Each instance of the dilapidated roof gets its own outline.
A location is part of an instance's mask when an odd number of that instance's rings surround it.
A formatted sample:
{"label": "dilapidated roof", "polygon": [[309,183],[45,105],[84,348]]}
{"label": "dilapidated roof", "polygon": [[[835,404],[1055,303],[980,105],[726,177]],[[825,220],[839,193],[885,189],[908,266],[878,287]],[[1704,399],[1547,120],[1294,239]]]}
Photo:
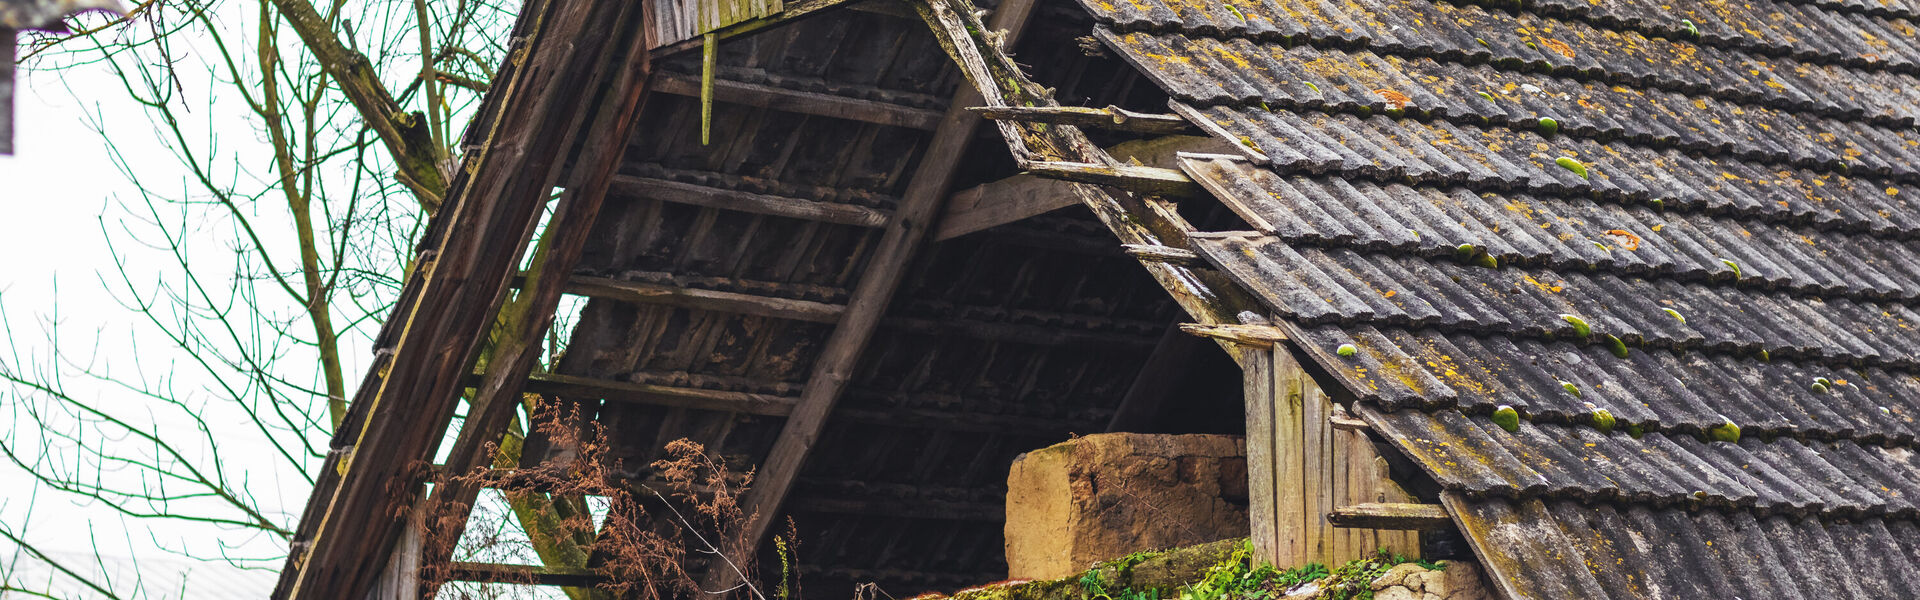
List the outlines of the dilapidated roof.
{"label": "dilapidated roof", "polygon": [[[1237,155],[1189,155],[1181,167],[1255,229],[1195,235],[1194,249],[1286,319],[1301,347],[1360,403],[1360,413],[1439,484],[1444,499],[1502,590],[1519,598],[1784,598],[1920,596],[1920,465],[1913,458],[1920,404],[1919,228],[1920,134],[1913,131],[1920,58],[1915,6],[1900,1],[1440,2],[1425,0],[1271,1],[1081,0],[1099,22],[1094,35],[1170,92],[1173,110],[1236,146]],[[1512,432],[1494,422],[1503,406],[1523,417]]]}

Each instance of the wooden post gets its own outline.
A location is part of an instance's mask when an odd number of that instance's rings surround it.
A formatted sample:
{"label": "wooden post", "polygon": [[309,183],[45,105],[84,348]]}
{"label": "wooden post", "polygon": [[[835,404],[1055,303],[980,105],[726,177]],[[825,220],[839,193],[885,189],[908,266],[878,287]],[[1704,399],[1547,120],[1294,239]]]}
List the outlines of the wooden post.
{"label": "wooden post", "polygon": [[1286,569],[1312,562],[1334,565],[1369,556],[1380,548],[1408,556],[1419,556],[1418,532],[1334,527],[1327,517],[1341,507],[1361,504],[1414,502],[1411,497],[1389,479],[1385,460],[1377,455],[1366,431],[1337,429],[1332,401],[1294,359],[1283,341],[1266,348],[1248,350],[1244,363],[1251,534],[1257,558]]}
{"label": "wooden post", "polygon": [[1276,478],[1276,453],[1273,368],[1270,349],[1243,353],[1244,402],[1246,409],[1246,448],[1249,482],[1249,513],[1251,520],[1251,540],[1257,560],[1266,561],[1276,565],[1287,565],[1280,550],[1278,526],[1278,490]]}

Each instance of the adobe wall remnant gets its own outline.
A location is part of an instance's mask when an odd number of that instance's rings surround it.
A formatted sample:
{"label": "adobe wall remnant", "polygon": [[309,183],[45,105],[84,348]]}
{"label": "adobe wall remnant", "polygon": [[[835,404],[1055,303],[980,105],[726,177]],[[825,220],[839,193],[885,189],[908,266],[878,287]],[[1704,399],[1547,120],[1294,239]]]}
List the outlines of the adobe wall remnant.
{"label": "adobe wall remnant", "polygon": [[1133,552],[1183,546],[1248,535],[1247,480],[1244,440],[1236,435],[1094,434],[1026,453],[1014,461],[1009,475],[1005,529],[1007,562],[1011,579],[1054,579],[1085,570],[1091,564]]}

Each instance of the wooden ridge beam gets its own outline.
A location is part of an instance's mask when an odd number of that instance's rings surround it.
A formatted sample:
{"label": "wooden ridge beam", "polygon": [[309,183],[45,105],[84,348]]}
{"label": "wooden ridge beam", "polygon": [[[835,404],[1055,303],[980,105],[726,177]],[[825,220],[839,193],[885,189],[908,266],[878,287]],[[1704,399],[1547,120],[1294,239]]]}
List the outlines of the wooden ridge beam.
{"label": "wooden ridge beam", "polygon": [[[798,407],[784,425],[756,479],[739,506],[749,519],[741,535],[751,548],[759,547],[826,423],[909,268],[913,256],[932,233],[929,224],[939,216],[980,119],[962,107],[983,103],[983,99],[973,87],[962,85],[942,117],[906,186],[899,208],[870,254],[867,270],[853,292],[845,315],[817,356]],[[1003,32],[1004,44],[1016,44],[1037,0],[1006,0],[995,10],[993,29]],[[711,569],[703,583],[706,590],[727,589],[740,575],[726,569]]]}
{"label": "wooden ridge beam", "polygon": [[674,181],[627,175],[618,175],[613,178],[612,192],[619,197],[649,198],[668,202],[766,215],[865,227],[882,227],[891,216],[888,211],[859,205],[827,202],[724,189]]}
{"label": "wooden ridge beam", "polygon": [[1420,531],[1449,529],[1454,526],[1449,514],[1443,506],[1435,504],[1401,503],[1364,503],[1338,507],[1327,515],[1327,521],[1336,527],[1353,528]]}
{"label": "wooden ridge beam", "polygon": [[[941,111],[885,102],[726,80],[717,78],[713,83],[714,101],[803,114],[858,121],[881,125],[932,131],[940,124]],[[660,92],[696,98],[701,97],[701,80],[699,76],[663,71],[654,75],[653,88]]]}
{"label": "wooden ridge beam", "polygon": [[1200,130],[1178,115],[1143,113],[1130,111],[1114,106],[1099,108],[1068,106],[1029,107],[1025,106],[984,106],[968,108],[985,118],[995,120],[1013,120],[1034,123],[1042,123],[1155,135],[1184,134],[1195,133]]}

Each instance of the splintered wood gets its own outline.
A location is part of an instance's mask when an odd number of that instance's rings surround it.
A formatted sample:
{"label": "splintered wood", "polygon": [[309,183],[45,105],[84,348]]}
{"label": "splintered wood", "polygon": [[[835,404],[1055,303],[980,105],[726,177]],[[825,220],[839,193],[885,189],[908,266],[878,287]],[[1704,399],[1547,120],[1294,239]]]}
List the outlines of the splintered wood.
{"label": "splintered wood", "polygon": [[1281,345],[1273,349],[1248,353],[1243,364],[1246,379],[1247,443],[1253,545],[1260,558],[1282,568],[1317,562],[1332,565],[1367,556],[1380,549],[1408,556],[1419,555],[1419,532],[1335,527],[1327,518],[1339,507],[1366,504],[1415,502],[1388,475],[1386,461],[1376,453],[1366,431],[1335,426],[1333,403]]}

